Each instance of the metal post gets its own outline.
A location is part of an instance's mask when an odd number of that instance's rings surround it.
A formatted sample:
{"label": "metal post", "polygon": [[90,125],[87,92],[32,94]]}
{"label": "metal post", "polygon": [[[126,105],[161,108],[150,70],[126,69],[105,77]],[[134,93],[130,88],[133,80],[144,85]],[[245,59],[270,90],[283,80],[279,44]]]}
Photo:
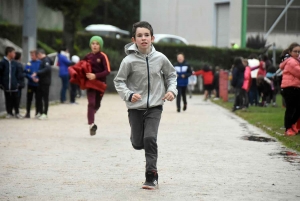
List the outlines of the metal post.
{"label": "metal post", "polygon": [[265,38],[266,40],[269,35],[273,30],[276,26],[280,20],[286,12],[293,2],[295,0],[290,0],[290,1],[286,6],[279,16],[273,24],[268,31],[264,36],[264,40]]}
{"label": "metal post", "polygon": [[274,42],[273,44],[273,54],[272,58],[273,62],[273,66],[276,67],[276,46]]}
{"label": "metal post", "polygon": [[241,47],[244,48],[246,47],[246,43],[247,27],[247,12],[248,0],[242,0],[242,16],[241,33]]}
{"label": "metal post", "polygon": [[37,21],[37,0],[24,0],[23,9],[24,9],[23,24],[22,43],[23,54],[22,61],[26,62],[30,60],[30,51],[34,49],[36,49]]}

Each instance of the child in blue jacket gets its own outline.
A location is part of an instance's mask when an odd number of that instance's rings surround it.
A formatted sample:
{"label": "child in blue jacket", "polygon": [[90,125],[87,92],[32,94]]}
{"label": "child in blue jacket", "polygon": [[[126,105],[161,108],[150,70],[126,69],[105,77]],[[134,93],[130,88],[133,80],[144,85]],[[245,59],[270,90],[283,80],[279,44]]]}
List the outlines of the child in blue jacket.
{"label": "child in blue jacket", "polygon": [[31,104],[33,99],[33,95],[35,95],[35,105],[36,111],[35,116],[42,113],[40,112],[42,111],[38,111],[39,106],[38,108],[37,94],[38,83],[37,78],[33,80],[32,75],[33,73],[38,71],[39,70],[40,62],[37,58],[36,50],[32,50],[31,52],[30,50],[31,61],[30,61],[26,64],[24,72],[25,76],[28,80],[27,89],[26,111],[25,119],[26,118],[30,118],[30,114]]}

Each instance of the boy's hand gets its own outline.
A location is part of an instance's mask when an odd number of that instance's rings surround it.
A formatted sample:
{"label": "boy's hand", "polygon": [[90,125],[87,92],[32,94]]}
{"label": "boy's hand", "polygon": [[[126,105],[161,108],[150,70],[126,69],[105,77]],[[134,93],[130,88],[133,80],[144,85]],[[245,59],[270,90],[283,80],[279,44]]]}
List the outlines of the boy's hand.
{"label": "boy's hand", "polygon": [[174,94],[171,92],[167,92],[164,97],[163,100],[173,101],[174,99]]}
{"label": "boy's hand", "polygon": [[185,78],[185,75],[183,74],[180,76],[183,78]]}
{"label": "boy's hand", "polygon": [[35,72],[30,76],[33,78],[37,76],[36,72]]}
{"label": "boy's hand", "polygon": [[86,77],[90,80],[95,80],[96,79],[96,75],[92,73],[86,73]]}
{"label": "boy's hand", "polygon": [[141,95],[139,94],[133,94],[131,100],[132,103],[134,103],[138,101],[139,100],[141,100]]}

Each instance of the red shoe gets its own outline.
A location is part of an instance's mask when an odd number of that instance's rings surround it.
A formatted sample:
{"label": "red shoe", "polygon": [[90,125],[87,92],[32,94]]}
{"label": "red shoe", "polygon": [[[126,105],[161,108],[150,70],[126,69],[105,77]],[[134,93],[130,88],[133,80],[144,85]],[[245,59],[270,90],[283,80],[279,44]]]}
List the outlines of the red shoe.
{"label": "red shoe", "polygon": [[285,132],[285,136],[295,136],[296,135],[295,131],[291,128],[290,128]]}
{"label": "red shoe", "polygon": [[297,124],[293,124],[292,126],[292,130],[297,134],[299,131],[299,130],[296,125]]}

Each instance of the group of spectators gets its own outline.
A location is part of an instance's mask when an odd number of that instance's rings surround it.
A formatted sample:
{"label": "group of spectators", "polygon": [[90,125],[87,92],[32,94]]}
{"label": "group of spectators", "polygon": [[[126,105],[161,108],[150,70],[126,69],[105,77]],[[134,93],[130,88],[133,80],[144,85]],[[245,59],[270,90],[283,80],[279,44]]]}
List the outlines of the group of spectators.
{"label": "group of spectators", "polygon": [[[31,118],[30,110],[33,101],[35,98],[35,118],[42,120],[48,118],[49,97],[51,81],[51,66],[53,65],[53,61],[48,57],[46,55],[43,49],[34,50],[30,51],[30,60],[24,66],[21,62],[21,53],[15,51],[14,47],[6,47],[4,57],[0,63],[0,88],[4,91],[6,112],[7,112],[6,118],[16,118],[20,119],[24,118]],[[62,87],[60,93],[60,99],[61,103],[66,103],[66,93],[69,88],[69,77],[68,66],[75,64],[69,58],[68,52],[66,48],[63,48],[58,51],[55,64],[59,66],[59,73],[62,83]],[[19,109],[22,95],[22,91],[25,87],[25,79],[27,79],[26,98],[26,113],[23,117],[20,113]],[[74,84],[71,84],[70,89],[70,103],[75,104],[75,99],[78,90],[78,86]]]}
{"label": "group of spectators", "polygon": [[6,118],[11,118],[15,117],[19,119],[23,118],[19,111],[22,90],[25,86],[25,78],[28,78],[26,113],[25,117],[30,118],[30,112],[31,104],[34,94],[36,101],[36,118],[42,119],[46,119],[48,110],[49,100],[49,90],[51,82],[51,60],[46,55],[44,49],[35,50],[30,52],[31,56],[31,61],[27,63],[25,69],[20,61],[21,57],[21,53],[16,52],[13,47],[6,47],[5,51],[5,55],[0,64],[0,88],[4,91],[5,99],[5,103],[7,115]]}
{"label": "group of spectators", "polygon": [[232,69],[232,77],[231,84],[234,88],[235,92],[235,96],[234,105],[232,111],[240,109],[246,110],[250,105],[260,106],[265,107],[269,105],[276,106],[276,95],[279,89],[280,84],[281,80],[281,74],[277,72],[276,74],[276,69],[266,55],[258,57],[257,55],[253,54],[247,59],[240,57],[236,57],[233,64]]}
{"label": "group of spectators", "polygon": [[233,111],[240,109],[246,110],[251,105],[253,105],[265,107],[269,105],[276,106],[276,96],[279,91],[282,96],[283,102],[282,106],[286,108],[284,120],[285,128],[285,136],[291,136],[296,135],[299,131],[296,124],[300,116],[300,45],[297,43],[292,43],[287,49],[282,52],[281,57],[281,62],[278,70],[264,54],[259,60],[256,55],[250,55],[248,59],[246,59],[239,57],[235,58],[232,70],[232,79],[231,84],[235,90],[235,98],[232,110]]}

